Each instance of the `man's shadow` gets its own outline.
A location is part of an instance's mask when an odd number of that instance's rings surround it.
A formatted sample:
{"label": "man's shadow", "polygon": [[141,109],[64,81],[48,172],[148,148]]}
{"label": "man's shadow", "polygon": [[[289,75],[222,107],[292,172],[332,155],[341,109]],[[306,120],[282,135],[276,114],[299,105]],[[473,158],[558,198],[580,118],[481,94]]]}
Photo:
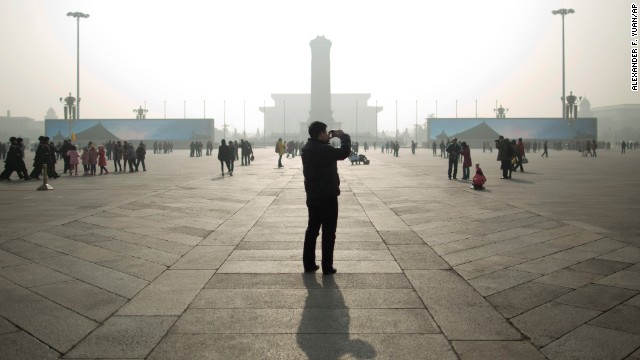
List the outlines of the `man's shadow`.
{"label": "man's shadow", "polygon": [[350,354],[359,359],[367,359],[374,358],[376,354],[374,347],[366,341],[357,339],[353,340],[349,338],[349,331],[350,317],[341,292],[335,281],[334,276],[322,276],[322,285],[317,282],[316,274],[302,274],[305,286],[308,292],[302,316],[296,337],[299,346],[307,355],[310,360],[327,360],[338,359],[344,354]]}

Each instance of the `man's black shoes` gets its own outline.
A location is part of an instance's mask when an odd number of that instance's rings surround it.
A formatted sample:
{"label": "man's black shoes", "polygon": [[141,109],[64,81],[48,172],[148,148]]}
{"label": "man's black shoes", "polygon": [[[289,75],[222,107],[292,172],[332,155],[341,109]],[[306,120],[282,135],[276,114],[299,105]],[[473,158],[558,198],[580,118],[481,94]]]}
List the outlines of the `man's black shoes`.
{"label": "man's black shoes", "polygon": [[304,272],[307,273],[316,272],[320,267],[317,265],[313,265],[313,267],[305,267]]}
{"label": "man's black shoes", "polygon": [[323,275],[332,275],[336,273],[338,271],[334,268],[329,268],[331,269],[323,269]]}

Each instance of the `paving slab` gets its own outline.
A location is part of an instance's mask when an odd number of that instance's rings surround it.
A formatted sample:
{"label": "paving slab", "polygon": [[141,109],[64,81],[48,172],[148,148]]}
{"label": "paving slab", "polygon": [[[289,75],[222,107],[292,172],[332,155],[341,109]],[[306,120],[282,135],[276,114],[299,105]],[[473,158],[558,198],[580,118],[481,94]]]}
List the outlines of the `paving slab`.
{"label": "paving slab", "polygon": [[183,312],[212,276],[215,271],[209,270],[168,270],[161,275],[123,307],[119,310],[118,315],[181,315]]}
{"label": "paving slab", "polygon": [[148,261],[135,257],[124,257],[120,259],[103,261],[96,264],[127,274],[128,274],[147,281],[152,281],[165,271],[168,267],[157,263]]}
{"label": "paving slab", "polygon": [[589,322],[589,324],[632,333],[640,335],[640,309],[639,307],[621,304],[603,314],[597,318]]}
{"label": "paving slab", "polygon": [[460,359],[463,360],[471,359],[478,360],[492,360],[496,359],[507,360],[543,360],[547,358],[542,354],[530,343],[526,341],[454,341],[453,345]]}
{"label": "paving slab", "polygon": [[613,251],[598,257],[600,259],[610,260],[624,262],[632,263],[636,263],[640,262],[640,248],[635,246],[626,246],[626,247]]}
{"label": "paving slab", "polygon": [[214,337],[209,334],[170,334],[157,346],[148,358],[152,360],[172,359],[185,357],[192,359],[269,359],[277,360],[312,359],[336,359],[340,358],[365,359],[370,358],[393,359],[409,359],[417,357],[427,360],[452,360],[457,358],[444,336],[437,334],[357,334],[253,334],[249,336],[242,334],[218,334]]}
{"label": "paving slab", "polygon": [[634,351],[640,344],[640,336],[633,334],[623,332],[590,325],[583,325],[540,350],[551,360],[560,359],[574,359],[578,360],[605,359],[623,359]]}
{"label": "paving slab", "polygon": [[170,266],[180,259],[180,255],[148,247],[119,240],[112,240],[114,239],[106,241],[97,241],[92,243],[93,245],[114,251],[124,255],[127,255],[116,259],[99,261],[98,263],[116,262],[122,260],[124,260],[130,257],[134,257],[159,264],[166,266]]}
{"label": "paving slab", "polygon": [[147,285],[147,281],[132,276],[124,273],[70,256],[55,257],[47,258],[37,260],[39,264],[43,265],[80,280],[127,298],[131,298]]}
{"label": "paving slab", "polygon": [[569,266],[579,262],[579,261],[564,259],[552,258],[548,256],[541,258],[523,263],[512,267],[511,269],[521,271],[533,273],[542,275],[551,273]]}
{"label": "paving slab", "polygon": [[35,244],[43,246],[59,252],[79,258],[87,261],[94,262],[117,259],[122,257],[120,253],[115,252],[91,245],[69,239],[56,235],[43,232],[39,232],[32,235],[25,236],[24,239]]}
{"label": "paving slab", "polygon": [[569,267],[569,269],[577,271],[603,275],[610,275],[616,272],[629,267],[631,264],[623,262],[614,261],[601,259],[590,259],[575,265]]}
{"label": "paving slab", "polygon": [[512,318],[527,311],[553,300],[567,293],[572,290],[566,288],[557,286],[544,284],[531,281],[510,288],[487,297],[487,299],[501,314],[507,318]]}
{"label": "paving slab", "polygon": [[482,296],[487,296],[540,277],[540,275],[523,271],[518,271],[510,269],[501,270],[485,275],[473,278],[469,282]]}
{"label": "paving slab", "polygon": [[12,322],[53,348],[57,351],[63,353],[67,351],[94,329],[98,324],[35,293],[17,286],[3,287],[0,293],[0,315]]}
{"label": "paving slab", "polygon": [[306,307],[302,309],[187,309],[172,328],[170,333],[181,333],[196,334],[201,333],[222,334],[289,333],[407,333],[420,334],[439,333],[437,326],[426,309],[320,309]]}
{"label": "paving slab", "polygon": [[65,255],[61,253],[42,246],[31,243],[30,242],[18,239],[6,242],[1,244],[0,248],[23,258],[31,260],[43,258],[48,257]]}
{"label": "paving slab", "polygon": [[511,322],[526,335],[530,337],[532,342],[536,345],[540,347],[544,346],[590,320],[600,315],[599,311],[561,304],[556,302],[549,302],[512,319]]}
{"label": "paving slab", "polygon": [[600,284],[619,287],[631,289],[640,291],[640,277],[637,272],[623,270],[603,278],[596,282]]}
{"label": "paving slab", "polygon": [[13,254],[9,252],[2,250],[0,250],[0,268],[11,266],[28,264],[29,262],[28,260],[19,256]]}
{"label": "paving slab", "polygon": [[396,261],[403,270],[411,269],[416,270],[450,269],[449,264],[442,259],[439,255],[435,253],[431,247],[425,244],[415,245],[389,245],[389,249]]}
{"label": "paving slab", "polygon": [[40,360],[55,359],[59,358],[60,354],[23,331],[0,335],[0,347],[1,351],[0,358],[4,359],[19,360],[25,360],[36,359]]}
{"label": "paving slab", "polygon": [[480,294],[453,271],[441,270],[412,270],[406,272],[408,278],[411,283],[448,339],[453,340],[519,340],[521,336]]}
{"label": "paving slab", "polygon": [[468,280],[516,265],[528,261],[525,259],[500,255],[493,256],[456,266],[454,268],[462,277]]}
{"label": "paving slab", "polygon": [[595,284],[589,284],[556,299],[556,301],[565,304],[583,307],[601,311],[606,311],[623,302],[631,298],[638,293],[637,291],[614,287]]}
{"label": "paving slab", "polygon": [[400,308],[424,308],[423,304],[413,289],[370,289],[310,288],[308,289],[203,289],[197,296],[190,305],[191,308],[211,308],[286,309],[317,308],[324,309],[347,308],[351,309],[362,308],[384,308],[389,309]]}
{"label": "paving slab", "polygon": [[222,263],[226,260],[230,253],[234,250],[235,246],[195,246],[195,247],[174,264],[170,268],[174,269],[213,270],[218,269]]}
{"label": "paving slab", "polygon": [[159,342],[175,321],[177,317],[169,316],[114,316],[108,320],[75,347],[72,351],[65,355],[65,358],[96,358],[100,357],[107,358],[145,358]]}
{"label": "paving slab", "polygon": [[127,299],[107,291],[80,281],[75,280],[56,284],[39,286],[31,289],[33,291],[52,301],[53,301],[82,315],[97,322],[102,322],[115,312],[127,302]]}
{"label": "paving slab", "polygon": [[73,280],[73,278],[38,264],[30,263],[29,264],[19,265],[2,268],[0,268],[0,276],[10,280],[15,283],[27,288],[41,285],[52,284]]}
{"label": "paving slab", "polygon": [[333,289],[337,288],[346,289],[413,289],[410,283],[404,274],[400,273],[363,274],[345,273],[338,273],[330,277],[326,277],[319,274],[302,274],[298,272],[297,274],[251,274],[231,273],[229,274],[217,273],[212,277],[205,287],[209,289],[299,289],[318,288]]}
{"label": "paving slab", "polygon": [[588,284],[596,281],[602,278],[604,275],[592,274],[593,273],[575,271],[568,269],[562,269],[534,280],[546,284],[561,286],[576,289]]}
{"label": "paving slab", "polygon": [[4,334],[18,331],[18,329],[11,323],[7,320],[2,317],[0,317],[0,334]]}

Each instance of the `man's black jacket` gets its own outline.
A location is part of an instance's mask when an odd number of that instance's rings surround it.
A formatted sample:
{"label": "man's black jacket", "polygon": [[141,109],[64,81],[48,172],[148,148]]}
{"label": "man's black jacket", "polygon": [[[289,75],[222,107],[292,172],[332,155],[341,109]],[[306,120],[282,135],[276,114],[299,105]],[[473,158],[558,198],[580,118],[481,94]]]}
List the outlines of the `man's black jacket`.
{"label": "man's black jacket", "polygon": [[339,196],[340,192],[339,186],[340,182],[337,170],[337,160],[343,160],[348,157],[351,151],[351,146],[349,134],[344,134],[341,140],[341,148],[333,148],[329,143],[316,139],[309,138],[307,144],[302,148],[301,153],[303,168],[305,190],[307,195],[308,200],[333,197]]}

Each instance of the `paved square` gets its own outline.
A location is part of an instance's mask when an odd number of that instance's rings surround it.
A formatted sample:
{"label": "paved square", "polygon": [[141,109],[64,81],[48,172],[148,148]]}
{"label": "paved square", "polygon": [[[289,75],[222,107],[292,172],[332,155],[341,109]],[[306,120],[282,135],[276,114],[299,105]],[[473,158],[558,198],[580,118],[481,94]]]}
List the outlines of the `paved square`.
{"label": "paved square", "polygon": [[473,163],[480,163],[488,180],[485,191],[472,191],[469,182],[446,179],[446,160],[419,148],[415,156],[401,148],[399,158],[369,150],[370,166],[339,163],[342,191],[335,254],[336,276],[302,274],[301,253],[307,218],[300,158],[283,159],[285,167],[279,170],[270,147],[255,150],[257,160],[247,167],[237,164],[233,177],[220,177],[216,157],[190,158],[185,150],[147,156],[147,171],[88,177],[66,175],[50,182],[54,191],[35,191],[40,182],[0,182],[3,205],[0,222],[0,359],[111,358],[142,359],[538,359],[593,358],[622,359],[640,354],[640,183],[637,176],[640,152],[600,151],[598,158],[584,158],[574,151],[552,151],[548,159],[531,152],[524,173],[514,173],[512,181],[501,180],[495,153],[472,150]]}

